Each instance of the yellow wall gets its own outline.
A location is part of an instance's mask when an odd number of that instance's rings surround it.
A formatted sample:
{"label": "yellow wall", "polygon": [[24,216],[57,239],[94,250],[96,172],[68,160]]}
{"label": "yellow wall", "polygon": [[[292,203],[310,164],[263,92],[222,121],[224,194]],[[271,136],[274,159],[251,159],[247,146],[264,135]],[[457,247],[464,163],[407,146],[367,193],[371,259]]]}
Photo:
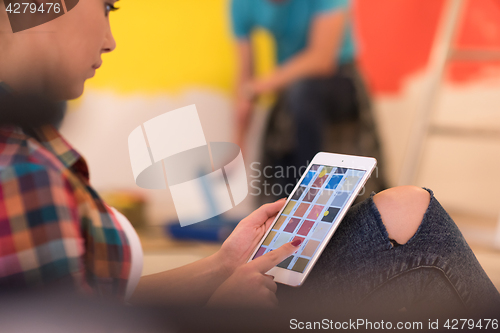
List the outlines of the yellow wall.
{"label": "yellow wall", "polygon": [[[104,64],[95,77],[88,82],[87,87],[97,89],[112,89],[120,93],[140,92],[153,93],[176,93],[189,87],[196,86],[209,87],[228,94],[233,87],[237,62],[236,55],[229,17],[229,0],[154,0],[142,1],[126,0],[118,2],[119,11],[111,14],[112,29],[118,46],[114,53],[103,55]],[[255,35],[255,41],[258,45],[258,73],[268,72],[273,65],[273,46],[267,33],[260,32]]]}

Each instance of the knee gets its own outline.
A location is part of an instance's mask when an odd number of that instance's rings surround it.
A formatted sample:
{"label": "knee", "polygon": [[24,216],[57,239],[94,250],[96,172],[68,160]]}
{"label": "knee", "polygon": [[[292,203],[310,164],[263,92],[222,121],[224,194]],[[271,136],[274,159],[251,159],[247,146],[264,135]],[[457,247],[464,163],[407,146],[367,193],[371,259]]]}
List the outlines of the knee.
{"label": "knee", "polygon": [[399,187],[391,188],[380,192],[373,197],[374,202],[377,207],[390,238],[395,240],[400,244],[404,244],[414,235],[418,228],[426,211],[430,201],[430,193],[423,189],[415,186],[401,186]]}

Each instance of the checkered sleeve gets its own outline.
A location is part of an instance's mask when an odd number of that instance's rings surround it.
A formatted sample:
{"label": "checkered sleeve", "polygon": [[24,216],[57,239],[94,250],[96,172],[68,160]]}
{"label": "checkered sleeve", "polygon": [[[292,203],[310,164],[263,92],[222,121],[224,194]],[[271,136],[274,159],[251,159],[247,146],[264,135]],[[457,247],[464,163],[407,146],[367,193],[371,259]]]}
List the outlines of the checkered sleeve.
{"label": "checkered sleeve", "polygon": [[40,286],[68,282],[79,289],[84,289],[84,269],[82,257],[85,251],[84,243],[79,226],[78,208],[71,184],[60,171],[36,164],[28,163],[13,164],[0,170],[0,286]]}

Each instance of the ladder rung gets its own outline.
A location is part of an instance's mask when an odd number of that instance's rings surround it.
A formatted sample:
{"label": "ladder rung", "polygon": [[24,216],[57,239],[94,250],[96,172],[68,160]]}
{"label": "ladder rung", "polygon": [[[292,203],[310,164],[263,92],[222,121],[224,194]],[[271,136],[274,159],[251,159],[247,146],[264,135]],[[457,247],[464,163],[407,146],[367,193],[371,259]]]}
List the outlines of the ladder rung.
{"label": "ladder rung", "polygon": [[429,128],[429,134],[433,135],[448,136],[471,137],[490,139],[500,139],[500,129],[476,128],[468,128],[458,127],[444,126],[434,125]]}
{"label": "ladder rung", "polygon": [[448,61],[452,60],[471,61],[500,61],[500,50],[454,50],[449,52]]}

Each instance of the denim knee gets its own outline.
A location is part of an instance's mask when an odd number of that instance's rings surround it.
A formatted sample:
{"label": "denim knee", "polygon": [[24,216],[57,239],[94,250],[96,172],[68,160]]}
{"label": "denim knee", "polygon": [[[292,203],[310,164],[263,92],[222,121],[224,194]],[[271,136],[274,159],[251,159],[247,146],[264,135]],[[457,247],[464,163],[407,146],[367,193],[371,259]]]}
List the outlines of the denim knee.
{"label": "denim knee", "polygon": [[[500,295],[480,265],[455,223],[435,198],[432,190],[426,189],[431,195],[430,202],[417,231],[409,241],[399,246],[394,246],[390,240],[372,196],[351,208],[344,218],[313,269],[310,276],[304,285],[327,298],[342,299],[346,304],[355,305],[370,297],[374,299],[381,295],[381,290],[386,290],[386,297],[403,297],[403,306],[420,303],[441,304],[443,300],[453,300],[453,305],[462,306],[468,309],[483,309],[500,304]],[[408,287],[406,292],[398,296],[398,288]],[[434,289],[438,286],[442,294]]]}

